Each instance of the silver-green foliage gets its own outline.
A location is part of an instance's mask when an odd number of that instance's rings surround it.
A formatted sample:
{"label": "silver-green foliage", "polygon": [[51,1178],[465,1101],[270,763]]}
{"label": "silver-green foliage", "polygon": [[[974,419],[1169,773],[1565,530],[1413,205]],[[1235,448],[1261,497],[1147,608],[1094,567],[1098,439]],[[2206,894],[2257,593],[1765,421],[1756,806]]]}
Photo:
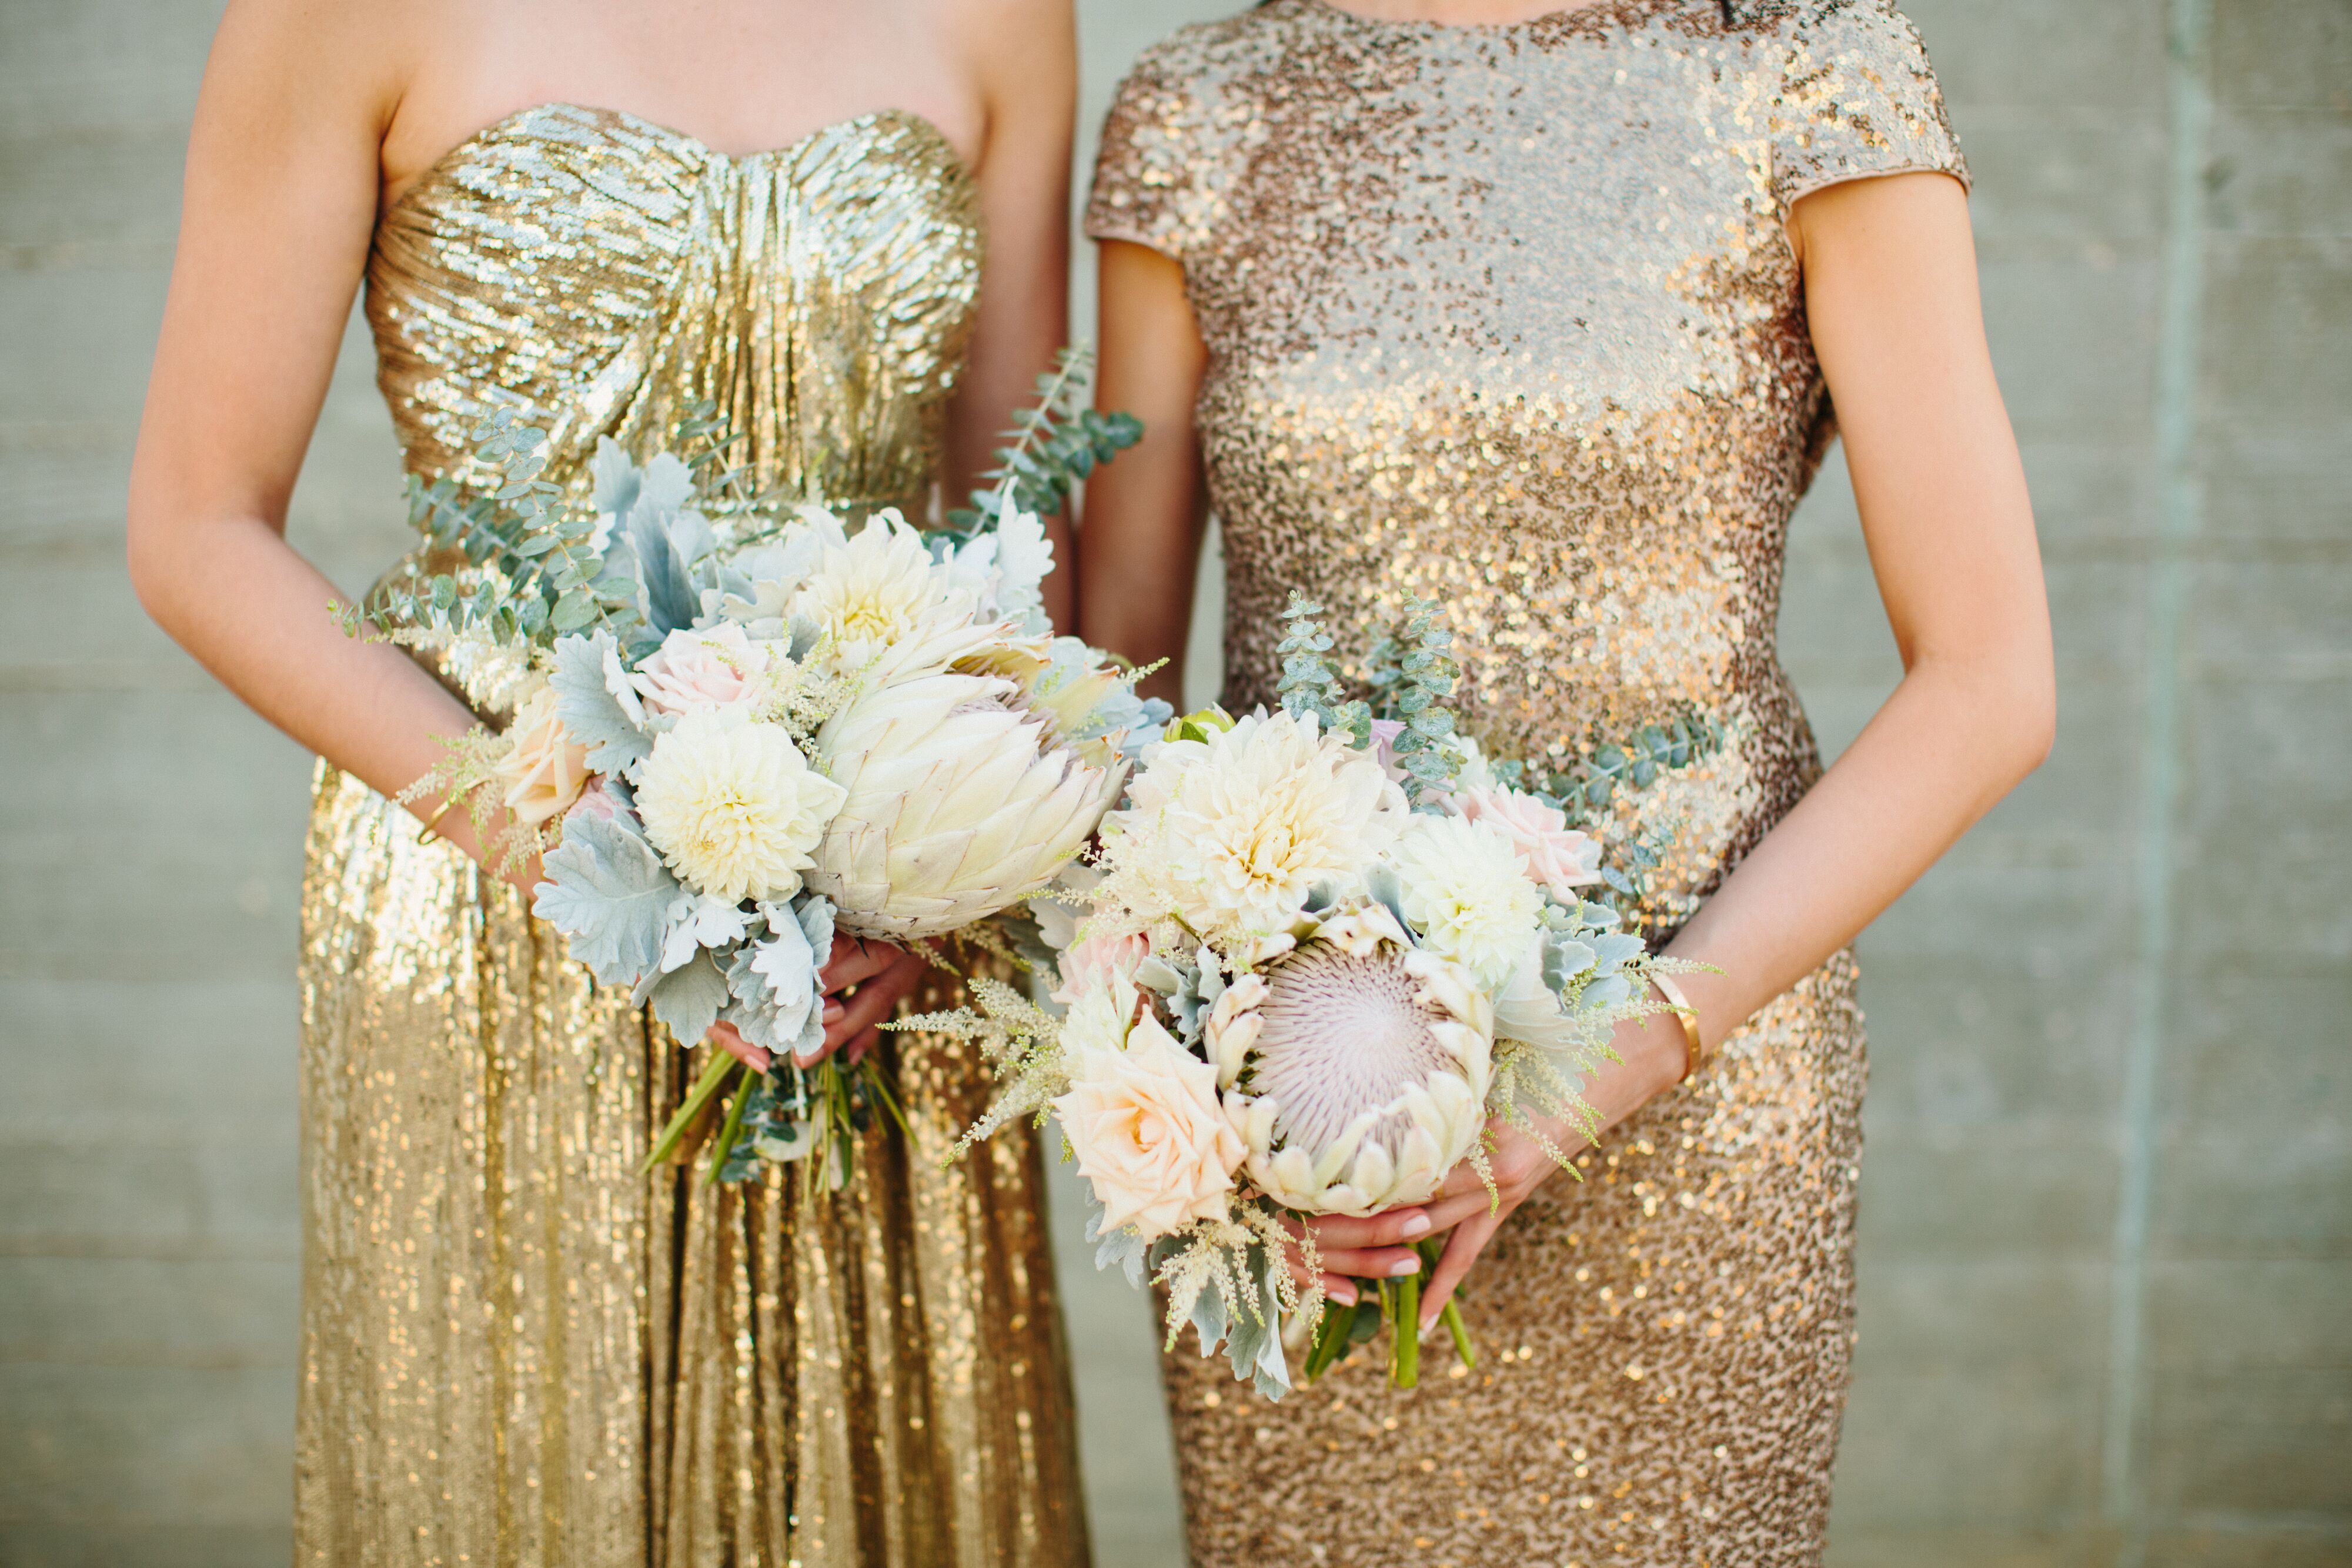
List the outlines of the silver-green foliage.
{"label": "silver-green foliage", "polygon": [[1062,511],[1078,484],[1140,439],[1144,426],[1133,415],[1122,413],[1103,413],[1082,403],[1091,365],[1091,351],[1083,345],[1071,345],[1061,351],[1055,370],[1036,378],[1037,403],[1016,413],[1013,428],[1003,434],[1008,444],[993,453],[997,465],[983,476],[986,487],[971,492],[971,506],[950,509],[945,527],[931,536],[934,551],[953,549],[992,529],[1007,510],[1027,511],[1046,517]]}

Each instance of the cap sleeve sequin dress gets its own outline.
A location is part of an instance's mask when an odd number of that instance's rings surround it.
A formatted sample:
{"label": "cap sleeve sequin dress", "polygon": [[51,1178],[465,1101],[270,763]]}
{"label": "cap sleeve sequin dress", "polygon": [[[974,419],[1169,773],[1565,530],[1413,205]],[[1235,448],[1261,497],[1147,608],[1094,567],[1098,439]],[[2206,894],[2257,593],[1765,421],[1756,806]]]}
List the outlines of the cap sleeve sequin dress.
{"label": "cap sleeve sequin dress", "polygon": [[[791,1179],[713,1189],[683,1166],[635,1171],[695,1068],[625,996],[595,988],[520,899],[355,780],[321,768],[310,831],[304,910],[304,1343],[297,1442],[297,1562],[344,1568],[698,1568],[1075,1564],[1086,1560],[1068,1394],[1034,1147],[1000,1138],[945,1170],[939,1160],[988,1093],[970,1054],[915,1035],[888,1049],[914,1137],[874,1132],[848,1191],[828,1198]],[[835,124],[781,152],[735,160],[630,116],[556,104],[515,115],[463,143],[382,217],[368,272],[367,304],[385,391],[412,472],[467,472],[467,433],[486,409],[511,405],[549,425],[551,480],[580,488],[598,436],[656,449],[695,402],[716,400],[761,483],[842,506],[921,505],[971,323],[981,248],[975,185],[936,129],[895,112]]]}
{"label": "cap sleeve sequin dress", "polygon": [[[1197,412],[1213,505],[1225,530],[1228,704],[1273,699],[1281,604],[1294,587],[1324,602],[1349,657],[1410,592],[1441,601],[1456,633],[1465,723],[1493,753],[1564,763],[1653,722],[1705,716],[1723,729],[1717,755],[1618,799],[1609,835],[1673,834],[1647,912],[1659,930],[1677,925],[1814,780],[1818,754],[1773,646],[1786,525],[1831,429],[1784,223],[1790,202],[1829,183],[1906,170],[1966,175],[1916,35],[1883,0],[1624,0],[1502,27],[1372,21],[1312,0],[1281,0],[1175,36],[1139,62],[1111,111],[1087,220],[1092,235],[1147,245],[1179,259],[1210,358]],[[1486,1354],[1478,1368],[1392,1393],[1370,1356],[1273,1406],[1181,1349],[1168,1367],[1195,1565],[1527,1563],[1715,1568],[1818,1560],[1851,1345],[1852,1245],[1864,1061],[1853,961],[1842,953],[1739,1030],[1697,1082],[1661,1098],[1515,1214],[1477,1265],[1465,1311]]]}

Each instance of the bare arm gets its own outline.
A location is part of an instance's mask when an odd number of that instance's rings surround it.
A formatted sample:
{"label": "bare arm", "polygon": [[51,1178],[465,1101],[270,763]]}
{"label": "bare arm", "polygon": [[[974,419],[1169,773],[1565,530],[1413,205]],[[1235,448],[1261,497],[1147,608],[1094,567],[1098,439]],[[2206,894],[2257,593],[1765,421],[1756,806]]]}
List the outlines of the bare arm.
{"label": "bare arm", "polygon": [[[337,589],[283,540],[287,506],[330,379],[335,353],[367,254],[378,197],[380,140],[398,96],[399,54],[373,7],[302,6],[290,0],[232,0],[215,43],[193,128],[177,253],[130,485],[128,563],[142,602],[169,633],[253,708],[304,745],[389,795],[409,785],[441,758],[435,738],[464,732],[473,716],[397,649],[347,638],[327,612]],[[451,839],[475,849],[463,811],[441,821]]]}
{"label": "bare arm", "polygon": [[[1680,977],[1709,1049],[1855,936],[2046,756],[2054,727],[2054,676],[2046,603],[2026,484],[1986,349],[1965,199],[1958,184],[1938,174],[1909,174],[1835,185],[1799,203],[1790,228],[1803,267],[1812,337],[1838,411],[1870,556],[1905,669],[1903,681],[1856,740],[1686,925],[1667,951],[1720,970]],[[1505,1203],[1497,1215],[1474,1176],[1459,1175],[1417,1218],[1410,1210],[1333,1228],[1326,1239],[1343,1270],[1375,1277],[1405,1258],[1382,1244],[1454,1228],[1422,1312],[1430,1322],[1504,1218],[1555,1169],[1530,1140],[1505,1132],[1495,1164]],[[1614,1043],[1625,1060],[1594,1076],[1588,1095],[1612,1126],[1678,1082],[1685,1054],[1679,1025],[1661,1016],[1621,1030]]]}
{"label": "bare arm", "polygon": [[1185,643],[1206,513],[1194,405],[1208,360],[1185,291],[1181,264],[1143,246],[1116,240],[1101,245],[1098,264],[1101,363],[1097,406],[1132,413],[1144,422],[1142,441],[1088,484],[1088,506],[1077,573],[1080,636],[1141,664],[1168,661],[1139,690],[1181,706]]}
{"label": "bare arm", "polygon": [[[952,507],[977,483],[1016,412],[1034,398],[1034,377],[1050,369],[1067,335],[1069,170],[1076,102],[1076,41],[1071,0],[988,0],[961,8],[986,102],[986,134],[978,172],[986,245],[977,319],[967,371],[950,412],[942,478]],[[1075,624],[1073,549],[1066,518],[1049,519],[1057,568],[1043,585],[1047,612],[1060,629]]]}

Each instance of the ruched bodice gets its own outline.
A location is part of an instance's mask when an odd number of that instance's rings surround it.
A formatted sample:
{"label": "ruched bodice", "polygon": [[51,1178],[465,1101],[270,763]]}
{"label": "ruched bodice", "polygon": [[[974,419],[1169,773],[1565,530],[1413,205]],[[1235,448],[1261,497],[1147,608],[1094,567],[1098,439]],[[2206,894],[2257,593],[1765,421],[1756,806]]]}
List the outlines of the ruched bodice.
{"label": "ruched bodice", "polygon": [[380,379],[412,472],[468,475],[470,429],[490,409],[510,407],[550,430],[550,478],[583,484],[586,460],[604,434],[638,452],[667,444],[679,419],[699,401],[712,401],[762,486],[844,507],[897,505],[919,517],[938,452],[941,414],[961,370],[977,293],[982,247],[975,183],[940,131],[918,115],[894,110],[827,125],[782,150],[730,158],[682,133],[618,111],[553,103],[515,113],[462,142],[409,188],[381,220],[368,269],[367,309],[379,353]]}

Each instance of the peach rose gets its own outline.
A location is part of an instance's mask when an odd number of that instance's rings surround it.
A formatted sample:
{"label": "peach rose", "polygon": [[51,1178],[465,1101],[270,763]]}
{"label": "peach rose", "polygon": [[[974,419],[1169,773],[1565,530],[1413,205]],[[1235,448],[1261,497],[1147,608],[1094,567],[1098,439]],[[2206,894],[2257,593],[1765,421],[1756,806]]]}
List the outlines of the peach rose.
{"label": "peach rose", "polygon": [[1193,1221],[1227,1216],[1234,1173],[1246,1156],[1245,1147],[1219,1108],[1215,1071],[1186,1051],[1149,1013],[1129,1030],[1122,1048],[1087,1047],[1076,1053],[1072,1091],[1052,1103],[1084,1176],[1105,1208],[1104,1230],[1130,1224],[1149,1240]]}
{"label": "peach rose", "polygon": [[771,655],[771,645],[751,640],[739,624],[725,622],[704,631],[675,630],[640,664],[631,680],[650,714],[676,716],[750,702],[759,696]]}
{"label": "peach rose", "polygon": [[512,816],[523,825],[536,825],[561,814],[579,797],[590,778],[586,747],[573,741],[557,716],[554,690],[543,687],[522,705],[508,732],[514,744],[494,770],[497,781],[504,787],[503,800]]}
{"label": "peach rose", "polygon": [[1057,963],[1062,983],[1051,995],[1052,999],[1067,1005],[1076,1002],[1087,990],[1108,982],[1113,974],[1129,981],[1150,951],[1147,939],[1139,933],[1116,937],[1092,936],[1061,952]]}
{"label": "peach rose", "polygon": [[1471,822],[1489,824],[1502,832],[1526,859],[1528,876],[1564,903],[1573,898],[1572,889],[1599,881],[1601,843],[1583,831],[1568,829],[1564,813],[1531,794],[1514,789],[1486,788],[1457,792],[1449,803],[1454,813]]}

